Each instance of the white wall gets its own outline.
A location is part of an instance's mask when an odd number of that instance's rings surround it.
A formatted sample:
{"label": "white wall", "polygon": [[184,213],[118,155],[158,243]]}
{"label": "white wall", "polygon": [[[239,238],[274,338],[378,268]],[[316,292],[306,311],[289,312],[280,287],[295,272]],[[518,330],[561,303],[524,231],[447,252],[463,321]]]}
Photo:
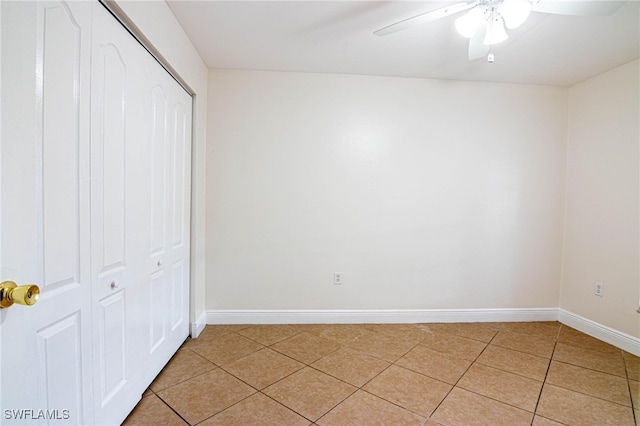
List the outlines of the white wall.
{"label": "white wall", "polygon": [[151,43],[156,50],[163,56],[194,93],[193,120],[192,173],[191,262],[191,322],[193,327],[196,322],[201,321],[204,327],[205,293],[205,222],[206,176],[205,172],[207,93],[207,68],[168,6],[164,1],[143,1],[117,0],[115,3]]}
{"label": "white wall", "polygon": [[[560,308],[640,339],[640,316],[637,312],[640,294],[640,254],[639,250],[640,190],[640,150],[639,61],[636,60],[571,88],[569,94],[568,139],[566,199],[566,216],[563,269]],[[604,297],[594,296],[595,281],[605,282]]]}
{"label": "white wall", "polygon": [[[559,299],[567,110],[567,88],[359,76],[210,70],[207,138],[206,309],[409,309],[558,307]],[[332,272],[343,272],[343,285],[334,286]]]}

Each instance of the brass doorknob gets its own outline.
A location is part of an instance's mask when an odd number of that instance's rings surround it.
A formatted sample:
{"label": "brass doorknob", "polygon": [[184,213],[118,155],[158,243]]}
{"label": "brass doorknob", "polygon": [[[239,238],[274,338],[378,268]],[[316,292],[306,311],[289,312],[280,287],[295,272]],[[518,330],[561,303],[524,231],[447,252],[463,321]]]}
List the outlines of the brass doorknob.
{"label": "brass doorknob", "polygon": [[15,303],[27,306],[35,304],[39,297],[40,292],[38,286],[29,284],[27,285],[17,286],[16,282],[9,281],[0,282],[0,309],[9,307]]}

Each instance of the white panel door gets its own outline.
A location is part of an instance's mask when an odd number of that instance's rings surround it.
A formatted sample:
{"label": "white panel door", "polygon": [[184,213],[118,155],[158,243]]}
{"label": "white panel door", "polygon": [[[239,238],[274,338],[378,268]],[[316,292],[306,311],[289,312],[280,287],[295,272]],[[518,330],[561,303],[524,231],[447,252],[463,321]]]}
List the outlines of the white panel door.
{"label": "white panel door", "polygon": [[147,340],[142,332],[145,318],[147,265],[144,255],[148,252],[148,206],[149,144],[146,131],[150,118],[144,108],[146,89],[150,84],[144,70],[149,55],[102,6],[96,5],[94,12],[92,45],[91,98],[91,234],[92,280],[93,284],[94,382],[95,419],[98,424],[118,424],[136,404],[147,384],[141,382]]}
{"label": "white panel door", "polygon": [[168,232],[169,238],[167,263],[171,268],[171,291],[167,307],[170,335],[170,348],[177,348],[185,339],[188,334],[189,326],[188,321],[190,266],[191,168],[192,98],[174,80],[172,86],[171,118],[173,123],[170,136],[171,165],[169,174],[171,191],[170,208],[171,215],[168,222]]}
{"label": "white panel door", "polygon": [[120,423],[135,405],[146,388],[186,338],[188,333],[189,226],[191,98],[143,47],[102,6],[97,6],[94,14],[92,44],[91,151],[92,272],[94,311],[95,420],[100,424]]}
{"label": "white panel door", "polygon": [[147,260],[150,268],[149,291],[149,358],[153,367],[147,370],[148,377],[153,378],[183,342],[188,334],[188,316],[190,209],[191,119],[192,99],[165,70],[155,64],[150,64],[149,74],[154,83],[147,94],[152,118],[152,125],[150,131],[151,167],[149,184],[150,204],[150,245]]}
{"label": "white panel door", "polygon": [[0,279],[40,285],[40,300],[30,308],[15,305],[0,311],[0,424],[87,424],[93,421],[92,402],[84,396],[92,390],[89,233],[89,86],[91,7],[89,3],[48,1],[44,2],[1,2],[1,82],[2,104],[0,145],[1,189],[1,248]]}

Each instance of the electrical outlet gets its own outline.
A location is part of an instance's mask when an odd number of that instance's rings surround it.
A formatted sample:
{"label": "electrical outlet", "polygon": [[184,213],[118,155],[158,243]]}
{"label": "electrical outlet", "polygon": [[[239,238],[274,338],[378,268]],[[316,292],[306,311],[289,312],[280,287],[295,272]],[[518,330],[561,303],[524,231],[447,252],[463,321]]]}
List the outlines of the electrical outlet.
{"label": "electrical outlet", "polygon": [[342,283],[342,276],[341,272],[334,272],[334,279],[333,281],[334,285],[341,285]]}
{"label": "electrical outlet", "polygon": [[594,293],[596,296],[603,297],[604,287],[604,282],[597,281],[595,284],[595,293]]}

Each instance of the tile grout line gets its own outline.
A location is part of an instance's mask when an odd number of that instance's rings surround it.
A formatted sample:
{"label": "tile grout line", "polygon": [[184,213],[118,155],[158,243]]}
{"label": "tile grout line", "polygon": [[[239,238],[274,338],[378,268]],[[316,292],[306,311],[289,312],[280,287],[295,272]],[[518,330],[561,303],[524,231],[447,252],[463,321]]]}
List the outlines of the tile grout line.
{"label": "tile grout line", "polygon": [[602,374],[616,378],[627,380],[626,376],[622,376],[608,372],[589,367],[588,367],[567,361],[560,360],[551,358],[551,361],[558,363],[563,364],[582,369],[597,373]]}
{"label": "tile grout line", "polygon": [[[337,349],[311,362],[312,363],[303,362],[280,352],[275,349],[271,349],[280,354],[303,364],[303,367],[288,375],[265,387],[264,390],[271,386],[304,369],[305,368],[310,368],[314,370],[322,373],[327,374],[318,370],[311,365],[319,360],[328,356],[332,354],[341,349],[342,345],[340,345]],[[269,395],[265,393],[260,390],[259,392],[291,411],[314,424],[320,419],[349,397],[356,392],[351,393],[346,397],[328,410],[319,417],[317,419],[313,420],[298,412],[279,401],[278,401]],[[336,378],[334,379],[341,380]],[[348,383],[343,381],[344,383]]]}
{"label": "tile grout line", "polygon": [[[390,364],[359,387],[357,389],[361,391],[378,398],[411,413],[415,414],[423,418],[424,416],[409,409],[401,406],[381,396],[372,393],[364,389],[364,387],[376,378],[380,376],[383,372],[394,366],[402,368],[396,364],[397,361],[416,348],[425,339],[422,339],[409,349],[401,355],[394,361],[389,363]],[[381,360],[386,362],[390,362],[377,357],[370,354],[365,354]],[[425,422],[429,420],[429,416],[425,417]],[[349,348],[352,350],[359,352],[364,353],[364,352]],[[354,392],[350,396],[356,393]],[[329,413],[328,411],[325,415]]]}
{"label": "tile grout line", "polygon": [[[636,413],[636,409],[640,409],[640,407],[636,408],[635,403],[633,396],[633,392],[631,388],[631,379],[629,376],[629,371],[626,358],[624,355],[624,350],[622,353],[623,363],[625,367],[625,371],[627,382],[627,386],[631,402],[631,409],[634,422],[636,425],[640,424],[640,419]],[[639,392],[640,394],[640,389]]]}
{"label": "tile grout line", "polygon": [[[246,384],[252,388],[255,389],[254,387],[243,381],[239,378],[225,370],[222,366],[217,364],[196,352],[189,349],[187,349],[211,363],[215,366],[215,368],[201,373],[176,383],[161,390],[163,391],[178,385],[194,378],[199,377],[210,372],[215,370],[216,368],[221,370]],[[259,391],[253,393],[218,412],[197,422],[193,424],[189,422],[183,417],[172,407],[159,395],[152,390],[156,396],[190,426],[196,425],[201,423],[215,416],[250,397],[254,395]],[[232,333],[227,333],[224,335],[231,334]]]}
{"label": "tile grout line", "polygon": [[[210,419],[223,412],[229,409],[243,401],[259,393],[274,401],[288,410],[312,422],[311,420],[287,406],[274,399],[257,388],[231,372],[225,369],[223,365],[219,365],[199,354],[199,355],[208,361],[211,362],[223,371],[255,390],[253,393],[218,412],[202,420],[198,424]],[[270,349],[279,354],[302,364],[302,367],[281,378],[262,389],[264,389],[283,380],[308,366],[307,364],[271,348],[271,346],[302,333],[297,333],[270,345],[266,345],[256,340],[241,334],[235,331],[232,331],[223,335],[234,334],[264,346],[250,353],[240,357],[226,364],[227,365],[266,349]],[[238,330],[240,331],[251,327],[251,326]]]}
{"label": "tile grout line", "polygon": [[[344,348],[367,355],[382,361],[390,363],[389,365],[373,377],[360,386],[356,386],[330,374],[320,370],[311,365],[307,365],[311,368],[321,373],[326,374],[336,379],[355,387],[357,389],[335,405],[316,420],[317,421],[328,414],[339,405],[359,391],[362,391],[381,399],[396,406],[412,413],[414,412],[377,395],[375,395],[363,389],[363,387],[381,374],[393,365],[395,365],[396,361],[404,356],[409,352],[419,345],[420,341],[416,344],[401,355],[393,363],[371,354],[350,347],[350,346],[340,343],[339,342],[340,348]],[[381,334],[385,333],[379,333],[369,329],[372,333]],[[324,357],[313,362],[315,363]],[[357,339],[351,339],[356,341]],[[331,355],[328,354],[325,357]]]}
{"label": "tile grout line", "polygon": [[[383,372],[387,370],[392,366],[403,368],[395,364],[396,362],[418,346],[425,339],[423,339],[407,350],[394,361],[392,362],[378,357],[369,353],[364,352],[360,350],[352,348],[347,345],[341,344],[342,347],[364,354],[385,362],[390,364],[359,387],[349,383],[328,373],[321,371],[310,365],[308,366],[322,373],[327,374],[352,386],[356,387],[356,390],[349,395],[321,416],[318,420],[330,413],[330,412],[347,399],[355,394],[356,392],[361,391],[380,399],[401,409],[419,416],[420,417],[424,417],[424,416],[409,409],[401,406],[381,396],[372,393],[364,389],[365,386],[376,378],[380,376]],[[368,330],[374,333],[380,334],[391,337],[384,333],[380,333],[373,330]],[[426,416],[423,424],[427,422],[430,416]]]}
{"label": "tile grout line", "polygon": [[189,422],[179,413],[160,396],[161,395],[155,394],[156,397],[165,405],[175,413],[178,417],[184,421],[184,423],[191,426],[192,424]]}
{"label": "tile grout line", "polygon": [[[484,364],[478,361],[479,358],[486,349],[490,346],[500,330],[498,328],[498,332],[493,336],[489,342],[487,342],[485,347],[458,380],[447,395],[448,396],[456,387],[475,394],[509,406],[532,414],[532,424],[535,419],[537,408],[544,384],[546,383],[546,377],[548,373],[552,359],[553,351],[551,356],[548,360],[547,371],[544,380],[540,381],[529,377],[493,366]],[[460,381],[469,370],[476,363],[484,366],[515,375],[540,382],[541,386],[534,411],[530,411],[514,405],[468,389],[458,386]],[[548,358],[510,348],[505,347],[495,344],[494,346],[515,351],[529,355],[535,356],[546,360]],[[436,411],[439,406],[444,402],[445,397],[435,409],[432,414]],[[534,337],[526,333],[515,333],[518,334]],[[558,331],[557,336],[559,335],[561,327],[558,327]],[[554,343],[554,352],[555,350],[555,345],[557,341],[557,337]]]}
{"label": "tile grout line", "polygon": [[502,327],[501,325],[497,330],[493,337],[487,342],[486,342],[485,346],[467,368],[464,373],[460,376],[456,382],[442,399],[437,405],[428,417],[427,420],[431,419],[438,409],[451,393],[455,389],[462,378],[476,362],[477,360],[484,352],[489,346]]}
{"label": "tile grout line", "polygon": [[259,393],[270,399],[288,410],[298,415],[306,420],[311,422],[311,423],[315,424],[315,421],[310,419],[307,417],[298,412],[279,401],[261,391],[259,391]]}
{"label": "tile grout line", "polygon": [[[625,376],[623,377],[615,374],[576,364],[566,361],[555,360],[551,357],[551,362],[555,362],[587,370],[593,372],[610,376],[614,378],[625,379],[627,383],[631,405],[632,414],[635,416],[633,400],[631,393],[627,367],[626,369],[626,361],[623,350],[618,348],[624,366]],[[549,385],[577,393],[609,403],[615,404],[624,407],[629,407],[629,406],[594,395],[577,390],[567,388],[558,384],[548,383]],[[563,343],[556,340],[556,344],[561,343],[570,346],[583,349],[589,349],[578,346],[571,345],[570,343]],[[596,352],[609,355],[610,353],[593,350]],[[559,330],[566,326],[562,325]],[[546,376],[545,377],[545,384],[547,383]],[[558,338],[559,340],[560,334],[559,331]],[[554,354],[555,352],[555,346],[554,344]]]}
{"label": "tile grout line", "polygon": [[[360,390],[368,394],[387,402],[404,410],[422,417],[422,415],[399,405],[380,396],[367,391],[363,388],[369,383],[393,365],[395,365],[400,368],[403,368],[396,365],[395,362],[417,347],[424,339],[414,344],[414,346],[408,349],[393,362],[387,360],[351,347],[347,344],[330,339],[324,339],[340,345],[337,349],[308,364],[304,365],[322,374],[325,374],[348,385],[356,388],[357,389],[336,404],[314,421],[310,420],[314,423],[328,414],[340,404]],[[331,355],[340,350],[341,349],[345,349],[360,353],[390,364],[362,385],[358,386],[348,382],[341,378],[335,376],[330,373],[322,371],[312,365],[313,364]],[[368,330],[373,333],[393,337],[385,333],[377,332],[373,330]],[[354,341],[358,339],[356,338],[351,340]],[[294,410],[287,406],[291,410],[295,412]],[[268,385],[270,386],[278,382]],[[302,414],[296,412],[298,414],[302,416]],[[427,421],[429,417],[425,417]],[[324,338],[321,336],[315,336],[318,337]],[[305,418],[309,420],[306,416]]]}
{"label": "tile grout line", "polygon": [[200,424],[216,416],[238,404],[255,395],[261,391],[257,391],[253,393],[244,398],[241,399],[219,411],[215,413],[210,416],[205,418],[198,422],[192,425],[189,423],[191,426]]}
{"label": "tile grout line", "polygon": [[[445,384],[450,386],[450,384],[441,380],[410,369],[399,365],[396,363],[405,356],[423,343],[427,339],[423,339],[418,342],[411,348],[404,353],[384,369],[360,387],[360,390],[381,399],[398,407],[404,410],[408,411],[422,417],[424,416],[411,410],[385,398],[379,395],[374,394],[364,389],[364,385],[365,386],[376,378],[380,376],[383,372],[394,366],[428,378]],[[425,416],[425,421],[423,424],[427,422],[430,418],[437,408],[437,406],[429,415]],[[442,400],[444,400],[451,390],[445,396]],[[426,332],[428,332],[420,327],[419,327]],[[435,351],[441,353],[443,352]],[[387,362],[389,361],[383,360]]]}
{"label": "tile grout line", "polygon": [[[248,339],[249,339],[266,347],[270,347],[284,341],[303,333],[305,331],[298,331],[293,334],[277,341],[269,344],[266,344],[259,341],[254,338],[238,333],[235,334],[237,334]],[[246,330],[249,328],[252,328],[253,326],[241,330],[239,331]]]}
{"label": "tile grout line", "polygon": [[[256,388],[230,372],[221,367],[221,369],[254,389],[259,393],[267,397],[292,412],[313,423],[313,424],[346,399],[354,393],[349,394],[346,398],[342,400],[326,412],[321,415],[318,419],[313,420],[298,412],[267,394],[262,391],[282,381],[296,373],[308,367],[323,374],[327,374],[311,366],[315,362],[338,351],[344,345],[341,345],[336,349],[309,363],[297,359],[276,349],[271,347],[272,346],[303,333],[307,331],[301,331],[293,335],[283,339],[270,345],[264,345],[264,347],[240,358],[238,360],[251,355],[261,350],[268,349],[297,362],[303,365],[301,367],[261,389]],[[261,344],[263,344],[246,336],[240,335]],[[340,379],[334,378],[352,386],[354,386]],[[315,337],[322,338],[321,336],[315,336],[314,334],[308,333]],[[225,410],[231,407],[232,406],[225,408]],[[251,395],[252,397],[255,393]]]}
{"label": "tile grout line", "polygon": [[[185,348],[198,356],[211,363],[215,366],[215,368],[196,375],[173,384],[161,390],[163,391],[197,377],[199,377],[217,368],[228,374],[255,390],[253,393],[218,412],[194,424],[199,424],[215,416],[232,407],[258,393],[268,396],[261,392],[261,391],[230,372],[223,368],[223,365],[216,364],[216,363],[197,352],[189,348]],[[229,364],[257,352],[268,348],[268,346],[247,337],[235,331],[231,331],[211,339],[212,341],[218,338],[234,334],[248,339],[264,346],[263,347],[239,358],[233,361],[229,362]],[[152,390],[148,388],[160,398],[162,402],[170,408],[188,424],[192,424],[187,421],[163,399]],[[291,373],[290,375],[299,370],[299,369]],[[239,330],[241,330],[248,328],[248,327]],[[204,345],[205,343],[200,344]],[[285,406],[286,408],[291,409]]]}
{"label": "tile grout line", "polygon": [[[583,391],[568,388],[558,384],[549,383],[545,380],[544,384],[571,392],[586,396],[595,399],[597,399],[606,403],[614,404],[615,405],[626,408],[631,408],[633,411],[633,402],[629,405],[622,404],[618,402],[603,398],[599,396],[583,392]],[[625,379],[619,376],[612,376],[613,377],[617,377],[623,379]],[[598,372],[600,371],[590,370],[593,371]],[[572,364],[567,364],[570,365]],[[583,367],[578,367],[581,368]],[[602,373],[605,374],[607,373]]]}
{"label": "tile grout line", "polygon": [[[500,330],[500,328],[496,328],[496,332],[492,338],[487,342],[479,340],[471,339],[467,337],[445,332],[439,332],[437,333],[449,334],[456,337],[476,341],[484,344],[485,346],[481,352],[472,361],[462,358],[457,358],[471,362],[464,372],[462,374],[455,384],[451,384],[422,373],[396,364],[396,362],[412,350],[421,345],[425,339],[424,339],[419,342],[386,368],[371,379],[367,383],[373,380],[393,365],[399,368],[407,370],[420,375],[445,384],[451,386],[451,389],[434,409],[429,416],[426,417],[425,423],[429,420],[438,408],[455,388],[457,387],[468,392],[473,393],[480,396],[517,409],[528,412],[535,416],[535,413],[497,399],[457,386],[460,381],[469,370],[477,361],[479,365],[485,365],[478,362],[478,359],[495,338]],[[367,391],[367,390],[360,388],[361,390],[386,401],[405,410],[413,413],[422,417],[422,414],[413,411],[405,407],[399,405],[380,396]],[[456,358],[455,356],[449,353],[440,351],[436,349],[427,347],[425,345],[425,349],[429,349],[444,355]],[[486,366],[497,370],[509,373],[530,379],[529,377],[491,366]],[[517,351],[530,355],[534,355],[525,352]],[[505,349],[511,349],[510,347]],[[495,345],[501,347],[503,346]]]}
{"label": "tile grout line", "polygon": [[[535,417],[537,413],[543,391],[547,383],[547,379],[551,365],[552,361],[553,363],[553,356],[555,352],[557,343],[557,336],[556,338],[556,342],[554,342],[554,347],[550,358],[547,367],[544,378],[542,382],[542,386],[540,388],[534,409],[533,413],[534,413],[532,420],[532,423],[534,419],[535,421]],[[560,332],[561,331],[558,331],[558,336]],[[558,421],[554,419],[553,419],[551,420]]]}
{"label": "tile grout line", "polygon": [[[541,398],[545,385],[553,386],[562,389],[580,394],[622,407],[628,408],[628,406],[602,398],[598,396],[571,389],[558,385],[551,384],[547,381],[552,362],[557,362],[600,373],[609,375],[613,377],[622,377],[605,372],[566,362],[554,360],[553,356],[555,353],[556,349],[562,328],[566,326],[562,325],[559,328],[551,358],[550,357],[549,362],[542,386],[539,394],[534,413],[534,420],[536,415],[546,418],[549,417],[542,416],[537,413]],[[633,401],[631,401],[631,405],[632,415],[636,416],[633,412]],[[552,420],[561,423],[559,420],[551,419]],[[623,356],[623,363],[625,361]],[[628,376],[627,378],[627,385],[628,383]],[[621,350],[621,356],[623,355]],[[626,373],[626,367],[625,369],[625,375]]]}
{"label": "tile grout line", "polygon": [[[212,361],[204,357],[198,353],[189,349],[184,349],[190,351],[196,355],[211,363],[215,367],[211,369],[194,375],[187,378],[174,383],[161,389],[157,391],[153,390],[150,385],[153,385],[153,381],[149,386],[148,389],[156,395],[160,392],[162,392],[171,388],[187,381],[201,376],[217,369],[222,368],[216,364]],[[169,365],[167,364],[165,368]]]}

